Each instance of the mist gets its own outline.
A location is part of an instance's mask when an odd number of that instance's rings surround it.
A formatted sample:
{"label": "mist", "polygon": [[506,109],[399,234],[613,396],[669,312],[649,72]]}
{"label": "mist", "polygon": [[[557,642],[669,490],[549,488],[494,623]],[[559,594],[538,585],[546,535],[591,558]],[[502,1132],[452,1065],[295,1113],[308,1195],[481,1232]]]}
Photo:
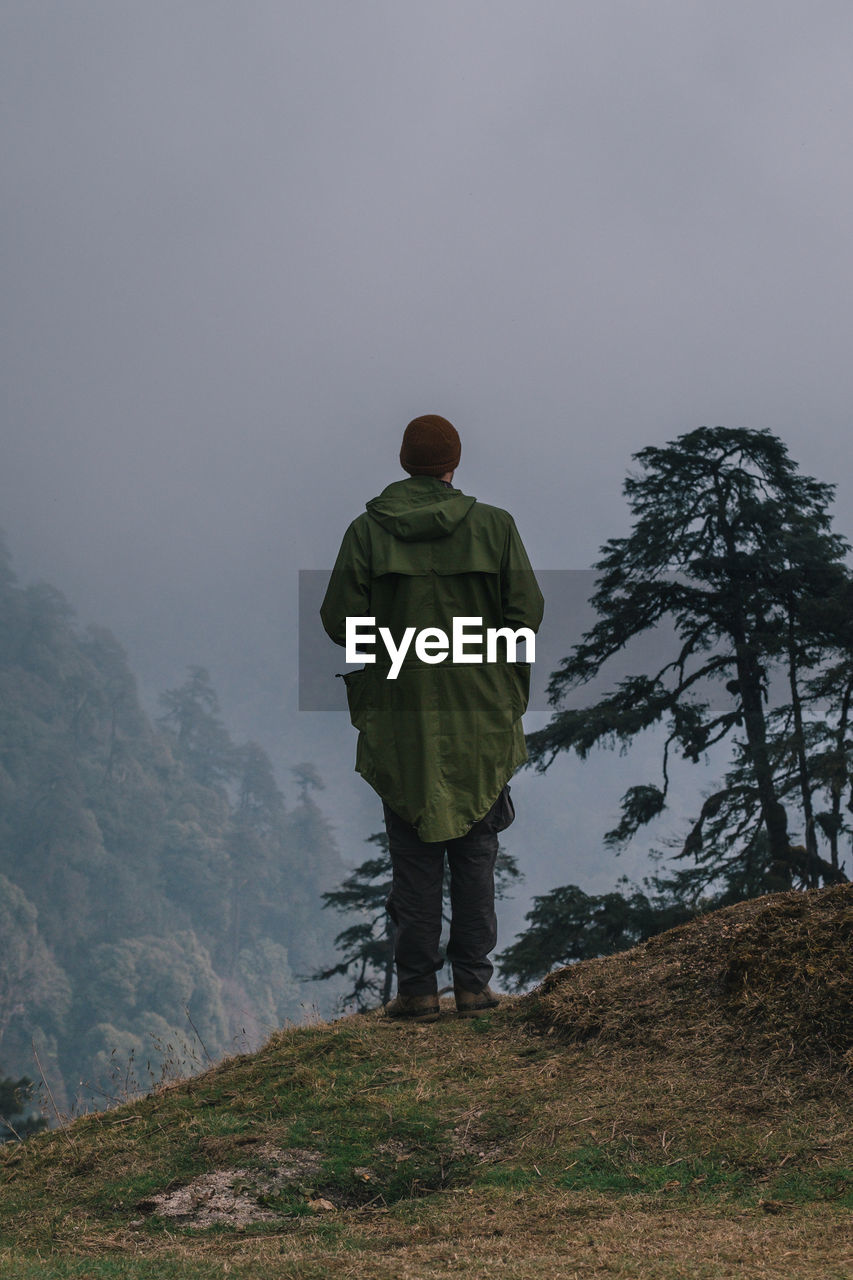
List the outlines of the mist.
{"label": "mist", "polygon": [[[128,651],[149,706],[194,663],[208,667],[233,732],[262,742],[280,770],[311,758],[327,783],[322,798],[345,860],[357,860],[382,819],[378,799],[353,772],[354,736],[343,713],[297,711],[298,571],[330,569],[346,524],[387,484],[402,477],[397,457],[404,424],[421,412],[446,415],[462,435],[461,489],[511,511],[537,570],[588,570],[604,540],[628,531],[621,486],[635,451],[706,423],[774,431],[807,473],[837,483],[836,527],[853,531],[848,453],[853,319],[851,9],[846,3],[536,3],[265,3],[8,1],[0,14],[4,255],[0,514],[19,577],[61,587],[83,621],[110,626]],[[518,822],[506,838],[527,876],[505,928],[517,928],[530,894],[571,880],[604,891],[621,871],[642,874],[649,842],[617,861],[600,846],[637,764],[607,754],[588,764],[561,761],[547,776],[518,775]],[[703,782],[687,778],[659,839],[680,828]]]}

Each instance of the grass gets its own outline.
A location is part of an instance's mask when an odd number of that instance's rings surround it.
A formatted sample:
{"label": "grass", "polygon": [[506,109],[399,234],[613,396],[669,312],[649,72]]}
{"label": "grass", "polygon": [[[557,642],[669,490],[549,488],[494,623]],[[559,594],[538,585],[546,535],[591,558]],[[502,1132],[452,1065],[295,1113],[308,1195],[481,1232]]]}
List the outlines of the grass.
{"label": "grass", "polygon": [[[510,1280],[573,1277],[770,1277],[831,1280],[850,1274],[850,1081],[840,1054],[811,1043],[799,1054],[744,1036],[738,1024],[707,1001],[701,1017],[670,1018],[665,1031],[645,1042],[631,1014],[628,1034],[577,1035],[526,997],[471,1022],[448,1015],[432,1026],[396,1026],[373,1014],[277,1033],[259,1053],[236,1058],[121,1108],[89,1116],[0,1152],[0,1274],[6,1280],[178,1280],[197,1277],[325,1278],[331,1275],[422,1280],[433,1277],[502,1275]],[[229,1221],[210,1221],[212,1177],[230,1211]],[[162,1195],[183,1195],[184,1216],[169,1217]],[[553,981],[545,995],[552,1014],[560,983]]]}

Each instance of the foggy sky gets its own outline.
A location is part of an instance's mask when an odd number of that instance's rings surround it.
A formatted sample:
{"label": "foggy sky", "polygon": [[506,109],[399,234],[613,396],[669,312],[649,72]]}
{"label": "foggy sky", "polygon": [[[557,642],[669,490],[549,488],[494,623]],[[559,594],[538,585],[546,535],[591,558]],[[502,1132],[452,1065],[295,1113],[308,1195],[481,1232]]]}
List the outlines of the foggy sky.
{"label": "foggy sky", "polygon": [[[587,568],[604,540],[628,531],[621,486],[633,452],[704,424],[773,429],[808,473],[838,483],[837,528],[853,534],[853,494],[847,463],[852,371],[853,10],[845,0],[644,3],[366,0],[125,0],[3,0],[0,10],[2,109],[2,452],[0,514],[20,577],[59,585],[86,621],[113,626],[149,691],[179,678],[187,662],[207,662],[243,730],[270,743],[277,732],[303,735],[308,758],[328,728],[294,713],[297,570],[330,567],[345,526],[383,486],[403,476],[396,459],[402,427],[416,413],[439,412],[457,424],[464,444],[458,486],[512,512],[537,568]],[[342,813],[363,814],[349,738],[321,767]]]}

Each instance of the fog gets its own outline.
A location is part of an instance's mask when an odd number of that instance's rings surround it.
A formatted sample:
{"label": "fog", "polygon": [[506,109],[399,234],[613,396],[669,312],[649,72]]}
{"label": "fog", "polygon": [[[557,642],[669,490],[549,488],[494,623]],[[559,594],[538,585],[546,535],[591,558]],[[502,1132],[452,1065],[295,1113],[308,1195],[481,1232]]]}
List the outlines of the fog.
{"label": "fog", "polygon": [[[2,453],[0,515],[19,575],[61,587],[82,619],[110,625],[129,651],[149,704],[193,662],[209,666],[232,731],[263,742],[281,769],[313,758],[327,782],[322,799],[350,861],[382,816],[375,797],[352,771],[355,737],[342,713],[297,712],[297,573],[330,567],[346,524],[400,471],[396,453],[410,417],[436,411],[456,423],[464,444],[458,486],[513,513],[535,568],[587,569],[604,540],[628,531],[621,486],[633,452],[703,424],[772,429],[808,473],[837,483],[837,528],[853,533],[853,501],[847,455],[853,384],[853,254],[851,248],[853,93],[849,69],[853,14],[848,3],[553,2],[348,0],[281,2],[7,0],[0,11],[3,122]],[[599,843],[637,766],[606,755],[589,765],[563,761],[544,779],[521,774],[511,848],[528,872],[527,893],[572,880],[603,890],[621,869],[642,869],[644,848],[617,864]]]}

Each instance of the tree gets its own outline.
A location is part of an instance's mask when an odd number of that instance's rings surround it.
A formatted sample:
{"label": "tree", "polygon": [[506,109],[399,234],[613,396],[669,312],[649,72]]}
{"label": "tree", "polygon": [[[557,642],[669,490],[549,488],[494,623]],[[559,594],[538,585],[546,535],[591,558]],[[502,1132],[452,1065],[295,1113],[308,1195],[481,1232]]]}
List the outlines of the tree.
{"label": "tree", "polygon": [[174,733],[176,755],[185,764],[194,780],[208,788],[226,783],[234,776],[237,766],[236,751],[221,718],[218,699],[207,670],[200,666],[190,666],[188,679],[180,687],[164,692],[159,698],[165,712],[158,723]]}
{"label": "tree", "polygon": [[[363,862],[346,877],[339,888],[322,894],[323,905],[342,913],[358,913],[362,918],[336,936],[335,944],[342,953],[341,960],[336,964],[311,975],[311,980],[323,981],[339,975],[351,978],[352,986],[341,998],[342,1006],[364,1011],[379,1003],[385,1004],[391,999],[394,968],[394,948],[393,925],[385,908],[393,885],[387,833],[373,833],[367,840],[382,851]],[[500,846],[495,868],[495,892],[498,899],[508,896],[510,883],[521,878],[516,859]],[[443,920],[449,926],[449,870],[445,867]]]}
{"label": "tree", "polygon": [[657,891],[652,881],[644,881],[645,891],[621,878],[625,891],[617,890],[600,895],[588,895],[577,885],[564,886],[533,899],[533,908],[524,916],[530,927],[509,947],[497,957],[498,969],[503,979],[516,989],[540,979],[554,967],[627,949],[655,934],[688,920],[693,913],[671,893]]}
{"label": "tree", "polygon": [[[154,1030],[167,1048],[198,1033],[211,1056],[224,1052],[244,1026],[255,1032],[299,1015],[303,993],[291,969],[311,970],[331,950],[334,931],[327,915],[315,929],[321,893],[339,881],[342,873],[330,826],[308,791],[321,785],[310,765],[300,766],[300,803],[288,811],[266,754],[255,743],[235,747],[226,731],[208,673],[192,667],[184,684],[164,695],[164,720],[158,730],[140,705],[134,677],[121,644],[103,627],[78,631],[71,606],[50,586],[17,587],[0,537],[0,956],[0,1061],[13,1082],[25,1074],[34,1044],[59,1109],[71,1109],[79,1083],[110,1071],[111,1052],[144,1048]],[[325,986],[319,1007],[331,1010],[335,994]]]}
{"label": "tree", "polygon": [[316,767],[310,762],[303,762],[292,767],[291,771],[300,789],[300,804],[308,803],[310,791],[314,789],[321,790],[325,789],[325,785]]}
{"label": "tree", "polygon": [[842,813],[844,790],[850,788],[846,808],[848,812],[853,811],[853,790],[850,786],[853,775],[853,741],[850,737],[851,719],[851,705],[853,701],[853,656],[848,656],[821,671],[810,683],[809,692],[824,704],[830,703],[835,714],[812,722],[810,752],[811,777],[814,789],[828,807],[815,813],[815,822],[829,844],[830,864],[836,874],[840,871],[839,839],[842,833],[851,830]]}
{"label": "tree", "polygon": [[0,1043],[15,1020],[31,1018],[36,1010],[44,1012],[56,1024],[60,1024],[70,1005],[70,986],[67,976],[59,966],[39,931],[37,910],[22,891],[4,875],[0,874],[0,937],[3,941],[0,963]]}
{"label": "tree", "polygon": [[349,977],[353,985],[341,998],[341,1004],[363,1012],[378,1002],[387,1003],[391,997],[394,965],[393,948],[393,926],[385,908],[391,888],[391,868],[388,853],[388,839],[386,833],[374,833],[366,839],[380,848],[381,854],[363,862],[346,877],[339,888],[322,894],[323,905],[342,913],[355,912],[364,917],[335,936],[335,945],[342,953],[340,962],[310,975],[313,980],[324,981],[338,975]]}
{"label": "tree", "polygon": [[231,945],[228,966],[229,975],[233,977],[241,953],[247,945],[255,943],[262,934],[274,931],[277,901],[282,895],[279,880],[281,864],[285,861],[283,842],[285,815],[284,798],[275,780],[271,763],[263,749],[257,743],[249,742],[235,754],[241,765],[236,808],[230,820],[228,840],[230,876]]}
{"label": "tree", "polygon": [[45,1117],[37,1112],[31,1101],[33,1086],[31,1081],[25,1077],[16,1080],[12,1078],[0,1076],[0,1143],[16,1139],[24,1139],[46,1128],[47,1124]]}
{"label": "tree", "polygon": [[[605,838],[610,845],[622,844],[665,809],[669,783],[668,762],[673,748],[693,763],[726,738],[733,744],[734,766],[723,786],[707,797],[679,855],[698,864],[691,884],[696,895],[736,863],[748,864],[765,841],[766,865],[762,890],[845,878],[842,869],[817,854],[817,822],[809,808],[817,777],[809,758],[806,714],[822,664],[849,651],[850,631],[838,602],[849,599],[850,579],[842,560],[849,544],[832,530],[828,508],[834,487],[799,474],[783,443],[768,431],[702,427],[661,448],[647,447],[634,456],[640,468],[623,486],[635,521],[631,533],[604,545],[592,602],[600,618],[551,677],[548,696],[556,707],[568,691],[588,681],[633,638],[668,619],[676,627],[677,647],[655,671],[630,676],[593,706],[556,710],[548,726],[528,737],[530,763],[544,772],[559,752],[571,749],[584,759],[594,745],[626,744],[642,731],[662,721],[666,727],[661,780],[632,786],[623,797],[621,822]],[[802,848],[790,840],[788,807],[803,811],[806,839]],[[768,700],[784,678],[788,688],[787,710],[775,714]],[[710,705],[711,684],[724,685],[723,707]],[[793,759],[795,786],[787,785]],[[785,727],[784,749],[776,730]]]}

